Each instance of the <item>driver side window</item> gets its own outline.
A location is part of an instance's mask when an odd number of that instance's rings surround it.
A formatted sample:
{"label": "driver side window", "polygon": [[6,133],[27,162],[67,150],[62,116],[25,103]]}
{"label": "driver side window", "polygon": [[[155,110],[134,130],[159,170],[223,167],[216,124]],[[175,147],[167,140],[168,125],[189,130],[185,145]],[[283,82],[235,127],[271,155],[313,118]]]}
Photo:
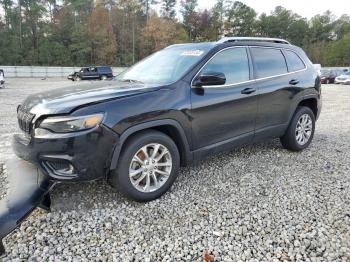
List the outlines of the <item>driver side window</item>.
{"label": "driver side window", "polygon": [[206,73],[213,72],[222,73],[226,76],[226,81],[225,85],[230,85],[235,84],[249,80],[249,65],[247,53],[246,48],[242,47],[238,47],[234,48],[230,48],[222,51],[216,54],[208,63],[202,70],[202,73]]}

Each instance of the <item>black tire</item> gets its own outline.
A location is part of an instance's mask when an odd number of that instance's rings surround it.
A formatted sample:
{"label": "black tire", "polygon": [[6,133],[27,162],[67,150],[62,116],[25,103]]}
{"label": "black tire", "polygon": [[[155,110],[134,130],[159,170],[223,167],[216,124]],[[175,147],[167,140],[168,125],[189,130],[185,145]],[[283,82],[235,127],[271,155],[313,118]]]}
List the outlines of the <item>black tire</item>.
{"label": "black tire", "polygon": [[[297,108],[295,113],[293,117],[285,134],[280,139],[282,146],[287,149],[293,151],[300,151],[308,147],[312,141],[314,135],[315,129],[315,116],[313,112],[309,107],[301,106]],[[311,134],[306,143],[302,144],[298,143],[296,135],[296,131],[298,122],[303,115],[304,115],[306,114],[311,118],[312,122],[312,127]]]}
{"label": "black tire", "polygon": [[[178,176],[180,165],[180,158],[178,149],[175,143],[170,137],[156,130],[149,130],[137,134],[130,139],[123,147],[118,163],[117,169],[112,172],[109,178],[109,181],[112,186],[116,188],[125,195],[130,198],[137,201],[142,202],[150,201],[158,198],[168,191]],[[145,193],[140,191],[134,187],[129,176],[129,167],[134,156],[142,147],[154,143],[158,143],[166,147],[170,153],[172,161],[172,166],[170,174],[167,180],[160,188],[154,191]]]}

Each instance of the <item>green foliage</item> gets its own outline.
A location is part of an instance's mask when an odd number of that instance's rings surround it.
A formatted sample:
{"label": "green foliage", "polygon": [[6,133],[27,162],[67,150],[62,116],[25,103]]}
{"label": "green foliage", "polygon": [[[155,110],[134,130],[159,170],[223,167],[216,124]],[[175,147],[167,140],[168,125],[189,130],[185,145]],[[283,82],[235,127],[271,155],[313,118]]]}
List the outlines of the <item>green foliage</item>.
{"label": "green foliage", "polygon": [[[177,0],[23,0],[19,1],[11,0],[0,0],[0,6],[3,11],[0,15],[0,65],[38,65],[79,66],[94,64],[106,64],[120,66],[128,66],[167,45],[175,43],[206,41],[215,41],[225,35],[246,36],[260,36],[284,38],[299,46],[303,47],[313,62],[329,66],[350,66],[350,15],[343,15],[337,19],[330,11],[314,16],[309,21],[295,13],[278,5],[270,14],[263,13],[258,18],[255,10],[241,2],[229,0],[217,0],[212,9],[208,10],[197,10],[197,0],[180,0],[180,13],[183,19],[177,20],[176,6]],[[157,14],[156,9],[160,10],[161,17]]]}
{"label": "green foliage", "polygon": [[331,43],[329,48],[329,52],[327,52],[325,59],[325,64],[328,65],[349,66],[350,66],[350,33],[347,33],[340,39],[336,41]]}
{"label": "green foliage", "polygon": [[258,21],[258,29],[259,35],[271,37],[275,37],[287,39],[293,43],[297,45],[302,45],[308,32],[308,25],[306,19],[305,19],[294,13],[290,10],[288,10],[278,5],[270,15],[263,13],[260,17]]}
{"label": "green foliage", "polygon": [[254,33],[256,26],[256,17],[257,15],[255,11],[250,7],[241,2],[237,1],[232,3],[232,5],[228,7],[226,11],[226,15],[227,19],[225,25],[225,30],[228,34],[238,36],[250,36],[254,35]]}

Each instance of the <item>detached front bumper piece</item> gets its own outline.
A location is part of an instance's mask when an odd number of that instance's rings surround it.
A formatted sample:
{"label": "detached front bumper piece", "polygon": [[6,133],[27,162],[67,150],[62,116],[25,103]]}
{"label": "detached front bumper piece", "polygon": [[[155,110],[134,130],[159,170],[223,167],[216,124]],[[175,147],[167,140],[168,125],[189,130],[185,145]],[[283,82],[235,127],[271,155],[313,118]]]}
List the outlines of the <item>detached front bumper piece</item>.
{"label": "detached front bumper piece", "polygon": [[4,237],[5,237],[20,225],[27,216],[39,206],[46,210],[50,210],[50,200],[49,191],[54,185],[37,167],[24,160],[17,159],[13,159],[6,162],[6,164],[8,175],[9,188],[6,197],[0,201],[0,257],[5,254],[5,250],[2,241]]}

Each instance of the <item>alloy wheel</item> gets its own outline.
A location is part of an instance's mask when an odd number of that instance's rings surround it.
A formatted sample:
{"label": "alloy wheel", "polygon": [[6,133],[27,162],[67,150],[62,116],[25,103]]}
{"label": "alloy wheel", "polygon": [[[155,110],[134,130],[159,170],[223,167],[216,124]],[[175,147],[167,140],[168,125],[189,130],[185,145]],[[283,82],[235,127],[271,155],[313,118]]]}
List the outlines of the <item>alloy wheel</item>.
{"label": "alloy wheel", "polygon": [[295,132],[296,140],[299,145],[305,145],[309,140],[312,134],[313,128],[313,123],[312,119],[309,114],[304,114],[302,115],[301,115],[297,123]]}
{"label": "alloy wheel", "polygon": [[166,182],[169,178],[172,170],[172,159],[170,151],[163,145],[158,143],[153,143],[144,146],[136,152],[131,161],[129,169],[129,177],[131,182],[135,189],[141,192],[146,193],[153,192],[161,188]]}

